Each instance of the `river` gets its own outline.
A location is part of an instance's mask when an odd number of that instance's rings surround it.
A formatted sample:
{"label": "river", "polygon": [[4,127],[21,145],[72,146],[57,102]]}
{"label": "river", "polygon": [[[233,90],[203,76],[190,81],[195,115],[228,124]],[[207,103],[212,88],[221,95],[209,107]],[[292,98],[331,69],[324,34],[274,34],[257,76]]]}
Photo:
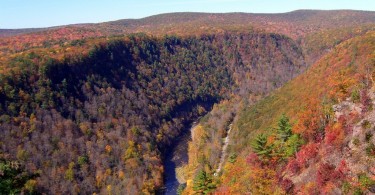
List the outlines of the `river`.
{"label": "river", "polygon": [[[180,184],[177,178],[176,169],[177,168],[187,164],[188,162],[188,144],[191,139],[191,134],[196,125],[195,121],[190,128],[190,130],[184,131],[182,135],[178,138],[176,140],[167,150],[164,163],[164,170],[165,168],[164,176],[164,180],[165,186],[164,191],[160,194],[169,195],[177,195],[177,190]],[[229,142],[229,136],[232,129],[232,124],[228,125],[227,133],[222,148],[221,156],[218,168],[216,170],[214,175],[217,176],[220,172],[227,156],[227,149]]]}
{"label": "river", "polygon": [[165,189],[163,193],[165,195],[175,195],[177,194],[177,190],[180,184],[177,178],[176,172],[176,168],[187,164],[188,162],[188,142],[191,141],[191,130],[195,127],[196,123],[193,123],[190,129],[188,129],[182,133],[182,135],[170,146],[167,150],[164,162],[164,177]]}

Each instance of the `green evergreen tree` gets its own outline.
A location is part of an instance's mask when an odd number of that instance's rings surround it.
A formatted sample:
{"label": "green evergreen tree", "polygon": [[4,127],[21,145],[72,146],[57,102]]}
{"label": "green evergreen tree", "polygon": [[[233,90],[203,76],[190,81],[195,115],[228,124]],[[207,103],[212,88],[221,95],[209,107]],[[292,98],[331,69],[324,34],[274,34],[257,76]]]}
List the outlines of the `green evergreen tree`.
{"label": "green evergreen tree", "polygon": [[217,187],[216,186],[212,179],[212,176],[208,174],[203,170],[201,170],[197,175],[194,180],[193,183],[193,189],[196,193],[197,194],[207,194]]}
{"label": "green evergreen tree", "polygon": [[304,143],[303,139],[297,134],[293,134],[293,135],[289,137],[289,139],[285,142],[284,157],[287,158],[295,154]]}
{"label": "green evergreen tree", "polygon": [[277,133],[278,140],[276,141],[275,145],[277,145],[277,150],[275,153],[284,159],[285,159],[295,154],[303,143],[303,141],[299,135],[292,132],[292,127],[289,121],[289,119],[284,113],[279,120],[278,122]]}
{"label": "green evergreen tree", "polygon": [[292,127],[289,121],[289,119],[284,113],[279,120],[278,123],[278,125],[277,132],[280,138],[283,142],[286,142],[291,135],[292,137]]}
{"label": "green evergreen tree", "polygon": [[264,134],[259,134],[256,138],[252,145],[252,148],[257,155],[261,157],[270,157],[272,152],[273,146],[274,145],[269,145],[267,142],[267,136]]}
{"label": "green evergreen tree", "polygon": [[24,189],[25,185],[30,179],[34,179],[40,175],[35,174],[31,174],[25,171],[18,162],[14,161],[8,161],[4,159],[0,159],[0,194],[19,194],[23,191],[25,190],[30,192],[32,190],[29,185],[25,186],[28,188]]}

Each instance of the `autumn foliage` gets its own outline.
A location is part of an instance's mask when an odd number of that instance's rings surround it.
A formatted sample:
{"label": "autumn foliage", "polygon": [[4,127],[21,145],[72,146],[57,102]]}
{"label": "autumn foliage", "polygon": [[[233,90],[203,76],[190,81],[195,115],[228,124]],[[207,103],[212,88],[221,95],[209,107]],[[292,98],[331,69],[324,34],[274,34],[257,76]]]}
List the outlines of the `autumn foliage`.
{"label": "autumn foliage", "polygon": [[[238,121],[237,126],[239,130],[237,141],[245,137],[259,143],[258,145],[270,146],[274,148],[277,143],[276,128],[270,128],[278,125],[278,119],[283,112],[291,116],[292,132],[301,136],[306,142],[290,158],[273,162],[265,161],[263,153],[256,152],[259,148],[253,147],[253,152],[244,153],[249,164],[248,171],[253,172],[252,176],[246,175],[254,184],[263,187],[251,188],[247,192],[254,192],[259,189],[262,189],[256,193],[268,193],[272,192],[310,194],[329,194],[358,185],[350,174],[350,168],[345,160],[345,148],[348,141],[348,136],[353,133],[353,125],[357,123],[364,113],[368,112],[368,108],[372,109],[367,89],[371,87],[370,76],[374,68],[367,65],[374,62],[369,56],[375,45],[372,31],[366,35],[355,38],[340,45],[320,60],[305,73],[253,106],[245,108]],[[275,170],[273,174],[278,180],[269,179],[268,183],[261,179],[268,177],[262,175],[265,170]],[[367,189],[359,187],[347,190],[349,192],[361,192]],[[261,139],[255,135],[268,133],[270,139]],[[372,126],[365,119],[361,126],[368,129]],[[233,168],[230,168],[223,179],[231,178],[230,173]],[[275,159],[275,153],[270,152],[268,159]],[[234,149],[245,148],[234,143]],[[268,152],[268,147],[263,147],[264,152]],[[351,108],[349,113],[346,109]],[[243,179],[239,176],[238,180]]]}
{"label": "autumn foliage", "polygon": [[[210,111],[215,103],[235,97],[229,104],[241,104],[243,109],[234,117],[236,109],[232,109],[228,115],[226,108],[218,108],[211,114],[220,116],[207,116],[205,126],[201,129],[199,143],[191,151],[197,152],[192,169],[199,168],[204,171],[190,174],[195,191],[201,193],[214,193],[216,186],[219,194],[244,194],[327,193],[339,186],[347,179],[347,165],[343,160],[340,164],[322,161],[329,150],[340,150],[347,134],[351,129],[349,123],[355,120],[361,113],[352,113],[341,120],[335,120],[331,107],[352,97],[364,106],[363,113],[370,109],[371,103],[366,91],[370,84],[374,54],[374,34],[372,25],[362,25],[373,22],[373,13],[354,11],[325,12],[303,10],[277,15],[249,14],[220,14],[186,13],[166,14],[139,20],[123,20],[107,23],[69,26],[20,32],[13,36],[0,37],[0,156],[6,156],[6,161],[20,163],[23,169],[14,169],[1,161],[1,171],[12,173],[5,179],[1,178],[2,193],[91,194],[156,194],[163,186],[163,153],[181,133],[190,124]],[[225,125],[229,121],[233,122],[233,131],[229,148],[231,155],[220,176],[213,178],[211,172],[217,165]],[[293,177],[316,168],[316,176],[305,183],[298,183]],[[364,189],[369,187],[371,180],[361,175],[356,185]],[[331,36],[338,33],[343,34],[342,38],[329,40]],[[304,74],[300,75],[314,60],[318,60]],[[314,46],[316,37],[321,38],[318,45]],[[351,25],[361,26],[350,29]],[[6,183],[15,183],[14,187]]]}

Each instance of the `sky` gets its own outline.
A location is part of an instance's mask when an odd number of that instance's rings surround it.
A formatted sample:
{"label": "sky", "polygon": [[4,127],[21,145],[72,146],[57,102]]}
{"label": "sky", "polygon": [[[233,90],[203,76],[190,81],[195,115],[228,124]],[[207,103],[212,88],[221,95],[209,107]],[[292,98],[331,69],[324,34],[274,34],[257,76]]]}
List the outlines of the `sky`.
{"label": "sky", "polygon": [[299,9],[319,9],[323,10],[342,9],[349,9],[375,11],[375,0],[131,0],[34,0],[0,0],[0,29],[29,28],[46,27],[70,24],[83,23],[95,23],[122,19],[137,18],[141,18],[161,13],[178,12],[206,12],[217,13],[236,12],[259,13],[280,13],[287,12]]}

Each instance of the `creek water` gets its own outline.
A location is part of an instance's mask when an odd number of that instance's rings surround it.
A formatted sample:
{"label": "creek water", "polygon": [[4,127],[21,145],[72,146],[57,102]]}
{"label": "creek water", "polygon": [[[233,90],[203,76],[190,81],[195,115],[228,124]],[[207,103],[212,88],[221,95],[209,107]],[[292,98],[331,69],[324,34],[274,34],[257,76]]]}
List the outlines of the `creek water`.
{"label": "creek water", "polygon": [[[187,164],[188,162],[188,144],[191,139],[192,130],[196,127],[196,122],[194,122],[190,128],[183,132],[183,134],[177,138],[175,142],[167,149],[164,164],[164,178],[165,188],[161,194],[168,195],[177,195],[177,190],[180,184],[181,184],[178,180],[176,169],[177,168]],[[229,136],[232,129],[232,124],[229,124],[227,131],[227,136],[225,137],[220,160],[219,165],[214,175],[217,176],[221,170],[225,160],[227,156],[227,149],[229,142]]]}
{"label": "creek water", "polygon": [[175,195],[177,194],[177,190],[180,184],[177,178],[176,169],[178,167],[180,167],[187,164],[188,162],[188,142],[191,141],[191,130],[195,127],[195,123],[193,123],[191,127],[182,133],[177,139],[174,144],[173,144],[167,149],[164,162],[164,180],[165,188],[163,193],[161,194],[168,195]]}

